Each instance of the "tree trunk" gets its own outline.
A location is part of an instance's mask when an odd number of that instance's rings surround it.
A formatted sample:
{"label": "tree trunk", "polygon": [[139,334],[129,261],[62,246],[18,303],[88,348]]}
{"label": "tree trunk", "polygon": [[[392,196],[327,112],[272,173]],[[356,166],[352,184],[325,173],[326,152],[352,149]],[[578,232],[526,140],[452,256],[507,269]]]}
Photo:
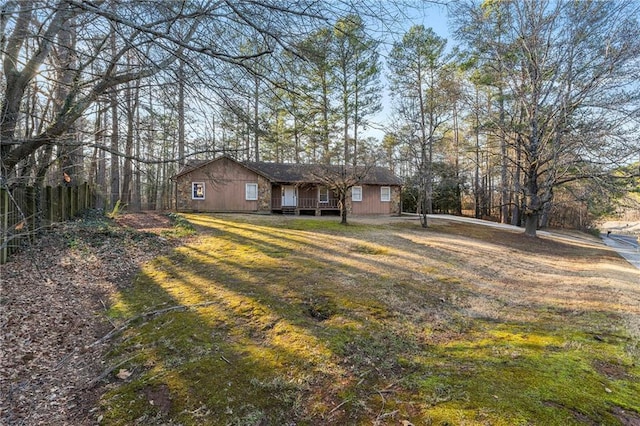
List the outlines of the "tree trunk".
{"label": "tree trunk", "polygon": [[177,107],[178,121],[178,163],[181,169],[186,164],[185,153],[185,116],[184,93],[185,88],[184,62],[180,60],[177,74],[178,84],[178,103]]}
{"label": "tree trunk", "polygon": [[253,111],[253,143],[254,157],[256,162],[260,162],[259,145],[259,93],[260,81],[258,76],[254,76],[254,88]]}
{"label": "tree trunk", "polygon": [[141,166],[140,161],[142,152],[141,151],[140,113],[139,100],[139,83],[136,88],[136,92],[134,96],[134,105],[136,105],[135,112],[135,125],[136,129],[135,146],[135,156],[137,165],[136,166],[134,174],[134,184],[132,198],[131,202],[132,210],[136,211],[140,211],[142,206],[141,189]]}
{"label": "tree trunk", "polygon": [[294,141],[295,153],[295,157],[294,159],[296,164],[300,163],[300,155],[301,151],[300,142],[300,130],[299,130],[297,117],[298,116],[294,115],[293,120],[293,131]]}
{"label": "tree trunk", "polygon": [[102,111],[99,104],[97,104],[97,109],[95,117],[94,128],[93,130],[94,134],[94,141],[95,145],[91,159],[89,172],[88,175],[88,181],[90,186],[94,186],[97,184],[98,166],[98,146],[101,142],[101,133],[102,115]]}
{"label": "tree trunk", "polygon": [[[111,119],[112,119],[111,128],[111,161],[110,170],[111,174],[110,179],[110,188],[111,192],[110,203],[110,207],[113,209],[120,198],[120,175],[119,158],[116,153],[119,151],[118,102],[116,86],[112,88],[110,95]],[[115,34],[115,27],[112,27],[110,41],[111,53],[115,58],[117,50]]]}
{"label": "tree trunk", "polygon": [[455,159],[454,157],[455,173],[456,189],[455,193],[456,197],[456,205],[455,214],[461,216],[462,214],[462,190],[460,180],[459,148],[459,136],[458,117],[457,104],[454,102],[453,109],[454,143]]}
{"label": "tree trunk", "polygon": [[419,204],[420,212],[419,214],[422,228],[427,228],[428,226],[428,209],[427,202],[426,191],[422,191],[422,194],[419,199]]}
{"label": "tree trunk", "polygon": [[347,190],[340,191],[341,216],[341,224],[346,225],[347,223],[347,218],[348,214],[347,209],[347,202],[346,204],[347,196]]}
{"label": "tree trunk", "polygon": [[481,191],[480,180],[480,155],[479,120],[479,114],[476,110],[475,148],[475,177],[474,192],[475,218],[481,218],[481,199],[480,195]]}
{"label": "tree trunk", "polygon": [[[157,180],[156,175],[156,171],[159,166],[157,165],[152,165],[148,164],[146,167],[147,182],[145,190],[146,198],[146,209],[151,210],[155,210],[156,190]],[[149,106],[150,122],[149,124],[150,128],[147,135],[146,146],[146,154],[148,158],[154,158],[155,153],[156,133],[155,128],[156,124],[153,97],[151,93],[149,93]]]}
{"label": "tree trunk", "polygon": [[501,208],[500,219],[501,223],[509,223],[509,193],[508,170],[509,161],[508,160],[507,139],[505,131],[505,111],[502,87],[499,88],[500,106],[499,118],[500,122],[500,136],[501,158]]}
{"label": "tree trunk", "polygon": [[[56,114],[62,114],[64,109],[64,104],[68,97],[73,80],[76,65],[74,60],[75,38],[73,20],[70,19],[68,23],[59,30],[58,37],[58,47],[55,51],[59,68],[57,73],[58,75],[55,105]],[[61,172],[59,178],[61,183],[66,184],[78,184],[81,180],[80,172],[82,169],[83,161],[82,150],[77,147],[77,138],[75,134],[75,125],[71,125],[68,130],[61,138],[61,143],[58,148],[58,156],[61,161]]]}
{"label": "tree trunk", "polygon": [[546,203],[544,209],[543,207],[542,215],[540,221],[540,228],[547,228],[549,224],[552,205],[550,202]]}
{"label": "tree trunk", "polygon": [[424,228],[428,228],[428,214],[426,211],[426,207],[425,203],[422,203],[421,210],[421,212],[419,216],[420,217],[421,227]]}
{"label": "tree trunk", "polygon": [[329,98],[329,84],[327,80],[327,76],[325,71],[322,78],[322,147],[323,151],[322,156],[322,162],[327,165],[331,163],[330,140],[330,131],[329,120],[330,108],[331,102]]}
{"label": "tree trunk", "polygon": [[[527,210],[525,224],[525,232],[527,235],[535,237],[538,226],[539,215],[542,207],[539,192],[537,172],[538,173],[536,162],[530,164],[527,170],[527,188],[526,186],[527,196],[526,198],[527,202],[526,208]],[[534,152],[536,151],[530,148],[530,152]]]}
{"label": "tree trunk", "polygon": [[347,106],[347,102],[345,99],[344,104],[345,111],[343,112],[345,115],[343,118],[343,122],[344,130],[343,134],[344,144],[344,163],[345,165],[349,164],[350,159],[349,140],[348,131],[349,121],[346,110]]}
{"label": "tree trunk", "polygon": [[112,209],[120,198],[120,176],[119,157],[116,153],[119,149],[118,109],[117,95],[115,89],[111,92],[111,117],[112,121],[111,126],[111,147],[110,184],[110,189],[111,193],[110,200],[110,206]]}
{"label": "tree trunk", "polygon": [[433,140],[431,136],[429,138],[429,145],[427,166],[426,183],[426,212],[429,214],[433,214],[433,180],[434,182],[433,173]]}
{"label": "tree trunk", "polygon": [[525,234],[529,236],[535,237],[537,236],[537,232],[539,216],[537,212],[531,212],[525,216]]}
{"label": "tree trunk", "polygon": [[422,171],[421,177],[419,193],[417,203],[417,207],[422,227],[427,229],[428,225],[428,208],[427,185],[426,181],[427,179],[426,174]]}
{"label": "tree trunk", "polygon": [[[101,209],[105,209],[107,188],[106,173],[106,151],[103,149],[99,149],[98,156],[96,182],[97,188],[96,208]],[[107,123],[106,104],[104,110],[98,108],[102,113],[101,124],[99,124],[99,131],[96,135],[96,142],[101,145],[106,145],[105,134],[105,130],[107,127]]]}
{"label": "tree trunk", "polygon": [[354,119],[353,128],[354,132],[353,145],[353,159],[352,163],[355,168],[358,162],[358,136],[359,116],[358,118],[359,100],[358,74],[356,71],[355,76],[354,101]]}
{"label": "tree trunk", "polygon": [[134,119],[131,84],[128,83],[125,91],[126,99],[127,131],[125,141],[125,155],[123,167],[122,192],[121,202],[129,206],[131,199],[131,186],[133,169],[132,164],[134,123]]}
{"label": "tree trunk", "polygon": [[522,170],[521,169],[521,160],[522,152],[521,145],[522,143],[520,134],[516,136],[516,159],[514,179],[513,185],[514,185],[513,191],[514,195],[513,208],[511,220],[511,224],[515,226],[520,226],[521,224],[521,182],[520,183]]}

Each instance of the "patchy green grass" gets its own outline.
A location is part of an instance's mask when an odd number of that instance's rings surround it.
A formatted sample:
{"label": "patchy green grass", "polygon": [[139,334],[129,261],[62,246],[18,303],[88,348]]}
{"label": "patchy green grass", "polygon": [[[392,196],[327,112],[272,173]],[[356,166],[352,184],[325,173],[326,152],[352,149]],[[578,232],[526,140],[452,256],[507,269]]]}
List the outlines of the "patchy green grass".
{"label": "patchy green grass", "polygon": [[163,236],[170,238],[182,238],[194,235],[196,233],[195,228],[182,214],[174,213],[168,213],[168,217],[172,226],[171,229],[165,230],[162,233]]}
{"label": "patchy green grass", "polygon": [[306,424],[401,424],[402,420],[417,425],[517,425],[624,424],[624,418],[640,420],[640,330],[640,273],[600,246],[540,239],[534,241],[522,235],[459,224],[437,224],[425,231],[417,225],[379,226],[355,223],[345,227],[329,220],[250,216],[186,215],[199,234],[170,255],[150,262],[127,290],[120,293],[109,314],[114,322],[132,320],[117,337],[108,360],[114,368],[102,400],[103,424],[263,425]]}

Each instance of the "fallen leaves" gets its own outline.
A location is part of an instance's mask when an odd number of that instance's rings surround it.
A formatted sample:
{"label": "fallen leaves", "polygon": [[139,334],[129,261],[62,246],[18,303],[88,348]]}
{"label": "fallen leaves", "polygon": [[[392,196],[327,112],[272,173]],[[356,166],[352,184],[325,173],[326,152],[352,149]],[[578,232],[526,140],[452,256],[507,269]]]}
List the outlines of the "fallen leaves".
{"label": "fallen leaves", "polygon": [[133,373],[125,369],[120,369],[118,373],[116,375],[117,378],[124,381],[125,380],[127,380],[132,374]]}
{"label": "fallen leaves", "polygon": [[[105,368],[101,356],[108,343],[93,345],[114,327],[101,317],[106,306],[100,301],[108,301],[118,287],[127,285],[142,263],[164,252],[169,248],[166,240],[150,234],[143,234],[111,224],[99,216],[89,221],[76,221],[58,225],[31,246],[13,256],[8,263],[0,266],[2,290],[0,296],[0,388],[2,392],[0,400],[0,424],[71,424],[75,425],[96,424],[100,415],[95,406],[101,390],[99,386],[87,387]],[[131,373],[127,370],[120,370],[116,377],[125,381]]]}

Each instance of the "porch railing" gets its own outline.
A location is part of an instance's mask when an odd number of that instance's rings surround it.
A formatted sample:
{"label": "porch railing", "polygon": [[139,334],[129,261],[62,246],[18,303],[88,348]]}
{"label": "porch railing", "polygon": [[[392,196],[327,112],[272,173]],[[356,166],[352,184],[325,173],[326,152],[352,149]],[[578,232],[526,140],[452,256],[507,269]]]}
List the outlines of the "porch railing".
{"label": "porch railing", "polygon": [[[321,202],[316,198],[297,198],[297,206],[289,206],[301,209],[337,209],[339,208],[338,204],[339,200],[337,199],[330,199],[326,202]],[[281,197],[273,197],[271,201],[271,208],[276,210],[282,208],[282,201]]]}

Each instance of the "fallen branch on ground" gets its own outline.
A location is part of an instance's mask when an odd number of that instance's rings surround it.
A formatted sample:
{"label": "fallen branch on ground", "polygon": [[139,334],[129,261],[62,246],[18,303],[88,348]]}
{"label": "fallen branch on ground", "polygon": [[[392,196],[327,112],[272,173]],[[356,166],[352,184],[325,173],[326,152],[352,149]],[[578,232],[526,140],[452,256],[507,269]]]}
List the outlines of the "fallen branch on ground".
{"label": "fallen branch on ground", "polygon": [[90,381],[85,387],[85,389],[90,389],[92,388],[98,383],[105,378],[114,371],[123,365],[127,363],[137,357],[139,355],[135,355],[131,357],[130,357],[107,369],[99,376],[96,378]]}
{"label": "fallen branch on ground", "polygon": [[125,323],[119,327],[114,329],[101,338],[97,340],[86,348],[90,348],[110,339],[128,328],[131,324],[140,320],[145,319],[166,313],[176,311],[185,310],[213,305],[213,304],[217,302],[210,301],[189,305],[178,305],[143,313],[128,320]]}

